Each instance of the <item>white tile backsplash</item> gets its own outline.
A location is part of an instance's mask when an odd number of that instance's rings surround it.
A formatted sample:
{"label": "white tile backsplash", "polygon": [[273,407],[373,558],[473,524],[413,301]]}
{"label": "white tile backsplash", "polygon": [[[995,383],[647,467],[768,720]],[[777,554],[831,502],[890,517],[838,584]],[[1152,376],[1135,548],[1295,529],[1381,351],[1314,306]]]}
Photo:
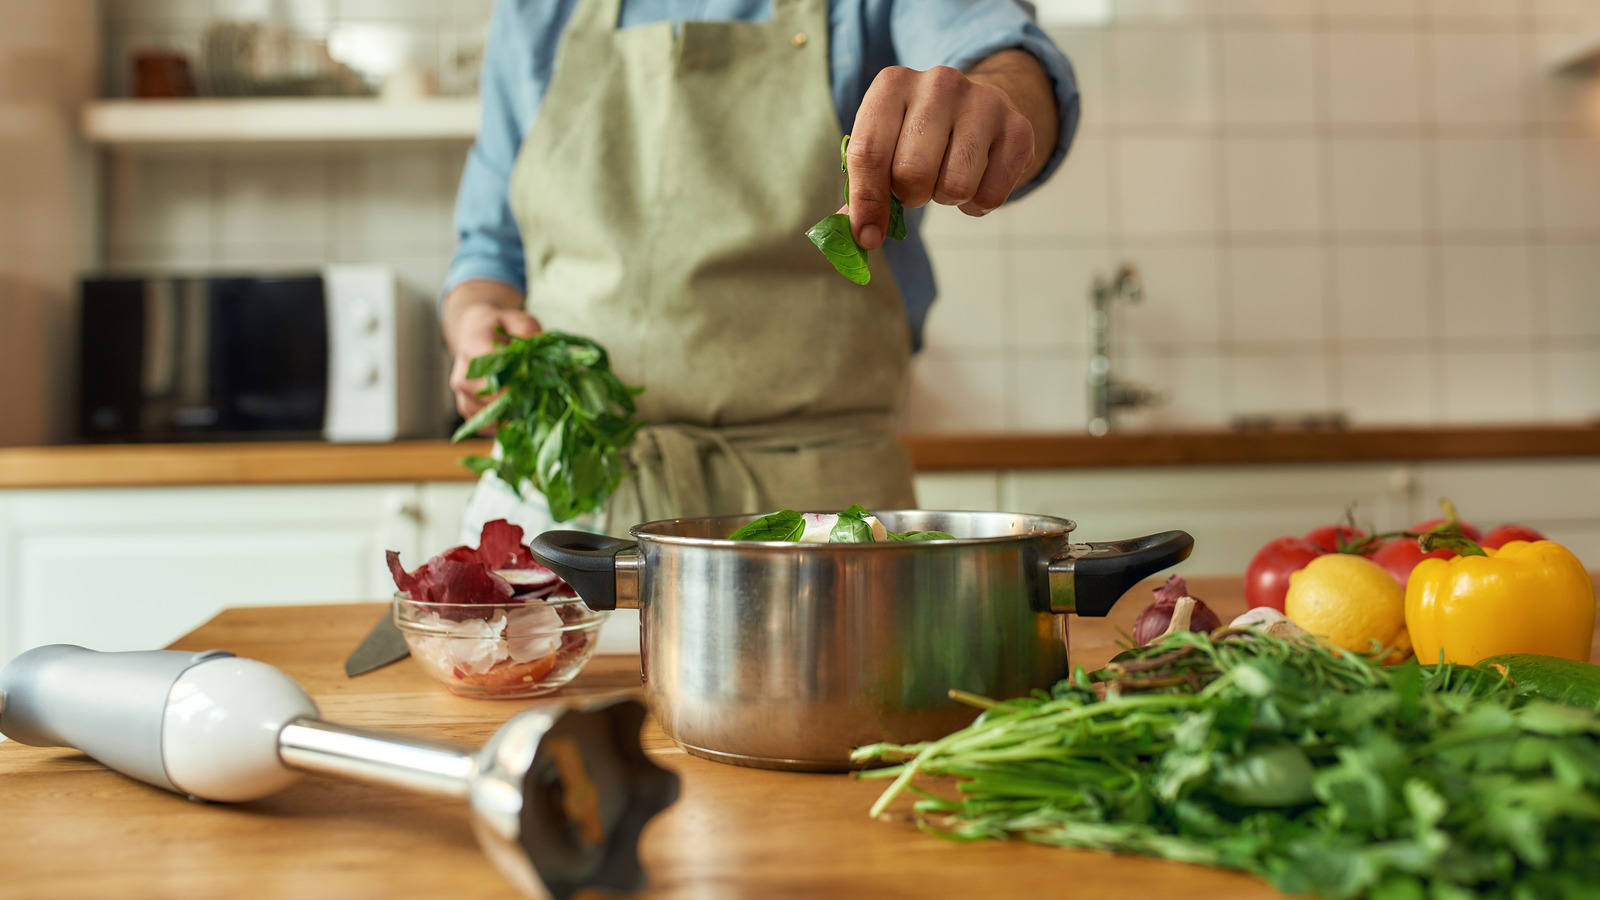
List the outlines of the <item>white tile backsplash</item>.
{"label": "white tile backsplash", "polygon": [[1207,234],[1216,228],[1214,153],[1218,151],[1213,140],[1200,138],[1171,137],[1167,138],[1122,138],[1115,141],[1116,171],[1115,189],[1120,200],[1120,229],[1128,235]]}
{"label": "white tile backsplash", "polygon": [[[1540,176],[1540,203],[1543,227],[1555,229],[1600,229],[1600,137],[1592,136],[1584,137],[1550,137],[1538,141]],[[1600,107],[1596,107],[1594,122],[1600,123]]]}
{"label": "white tile backsplash", "polygon": [[1320,341],[1326,336],[1323,249],[1319,247],[1235,246],[1229,252],[1230,273],[1229,287],[1231,334],[1234,341],[1266,344],[1278,341]]}
{"label": "white tile backsplash", "polygon": [[1600,421],[1600,342],[1596,342],[1586,349],[1556,349],[1550,352],[1552,391],[1552,414],[1557,417]]}
{"label": "white tile backsplash", "polygon": [[1376,232],[1419,231],[1426,226],[1423,150],[1421,140],[1406,138],[1336,138],[1328,141],[1332,172],[1332,221],[1335,230],[1341,232]]}
{"label": "white tile backsplash", "polygon": [[1359,426],[1400,425],[1431,422],[1435,406],[1434,365],[1425,345],[1420,343],[1410,350],[1344,354],[1339,358],[1337,407],[1347,413],[1352,424]]}
{"label": "white tile backsplash", "polygon": [[1547,309],[1546,334],[1556,337],[1600,338],[1600,241],[1574,244],[1547,243],[1540,250]]}
{"label": "white tile backsplash", "polygon": [[1438,250],[1441,305],[1439,309],[1440,329],[1446,340],[1468,338],[1527,338],[1535,333],[1534,309],[1531,298],[1533,281],[1531,263],[1527,245],[1460,245],[1443,247]]}
{"label": "white tile backsplash", "polygon": [[[1127,260],[1142,270],[1144,298],[1112,307],[1113,374],[1163,391],[1164,403],[1121,415],[1125,428],[1219,427],[1235,414],[1346,410],[1358,425],[1594,417],[1600,403],[1600,78],[1548,75],[1544,59],[1582,28],[1600,30],[1600,6],[1590,0],[1107,0],[1110,21],[1048,28],[1074,60],[1085,117],[1064,170],[1030,197],[979,220],[936,206],[923,227],[942,287],[901,420],[916,431],[1079,430],[1087,420],[1088,291],[1092,278]],[[109,154],[104,169],[107,263],[138,268],[311,267],[330,261],[385,261],[425,295],[441,282],[454,243],[450,217],[466,148],[398,146],[271,153]],[[415,29],[421,54],[449,92],[470,92],[492,0],[284,0],[277,6],[310,23],[334,16]],[[265,0],[109,0],[108,58],[145,43],[195,50],[211,12],[242,13]],[[103,79],[112,90],[125,90],[129,74],[116,64]],[[26,242],[0,234],[0,254],[17,255]]]}
{"label": "white tile backsplash", "polygon": [[1163,125],[1210,123],[1214,116],[1213,105],[1211,43],[1207,34],[1201,29],[1145,29],[1129,28],[1116,31],[1112,40],[1111,92],[1108,99],[1109,121],[1121,124]]}
{"label": "white tile backsplash", "polygon": [[1011,339],[1007,349],[1035,351],[1041,349],[1087,351],[1091,285],[1095,276],[1110,277],[1112,260],[1106,246],[1041,246],[1030,242],[1016,246],[1010,253],[1011,276],[1017,300],[1009,312]]}
{"label": "white tile backsplash", "polygon": [[1421,78],[1421,38],[1413,31],[1338,31],[1325,32],[1328,61],[1329,118],[1333,124],[1408,124],[1417,122],[1422,105]]}
{"label": "white tile backsplash", "polygon": [[1326,411],[1331,408],[1328,363],[1326,355],[1310,349],[1286,345],[1281,352],[1269,355],[1235,354],[1231,359],[1230,371],[1233,399],[1233,413],[1244,415],[1268,415]]}
{"label": "white tile backsplash", "polygon": [[1315,35],[1309,30],[1230,30],[1222,34],[1222,119],[1231,124],[1309,124],[1315,121],[1317,113],[1315,75]]}
{"label": "white tile backsplash", "polygon": [[1320,159],[1317,142],[1310,138],[1230,138],[1224,144],[1227,189],[1226,198],[1227,227],[1233,232],[1305,233],[1318,231],[1322,224]]}
{"label": "white tile backsplash", "polygon": [[1519,123],[1527,117],[1519,33],[1511,29],[1496,29],[1487,31],[1461,32],[1435,32],[1429,36],[1429,50],[1431,58],[1430,113],[1435,122],[1443,124]]}
{"label": "white tile backsplash", "polygon": [[1453,423],[1472,423],[1488,421],[1533,421],[1548,417],[1550,403],[1535,390],[1536,353],[1521,351],[1465,351],[1444,353],[1442,396],[1444,420]]}
{"label": "white tile backsplash", "polygon": [[1525,140],[1513,138],[1441,138],[1432,145],[1437,182],[1435,222],[1442,231],[1485,231],[1522,229],[1529,224],[1528,171]]}
{"label": "white tile backsplash", "polygon": [[926,340],[951,349],[998,349],[1002,347],[1006,308],[1003,253],[998,248],[958,247],[944,248],[935,258],[935,276],[940,292],[940,300],[931,311],[927,324]]}
{"label": "white tile backsplash", "polygon": [[1337,336],[1343,345],[1360,345],[1378,341],[1402,340],[1424,347],[1433,329],[1430,299],[1427,250],[1420,245],[1349,245],[1335,248],[1333,300],[1337,313]]}

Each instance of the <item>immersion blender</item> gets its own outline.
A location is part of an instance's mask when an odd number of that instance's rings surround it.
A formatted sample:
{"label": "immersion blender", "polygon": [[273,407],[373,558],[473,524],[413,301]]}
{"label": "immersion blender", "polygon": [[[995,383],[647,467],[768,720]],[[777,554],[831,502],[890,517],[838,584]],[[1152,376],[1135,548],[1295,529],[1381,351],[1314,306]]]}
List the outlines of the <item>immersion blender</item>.
{"label": "immersion blender", "polygon": [[636,699],[612,698],[545,706],[513,716],[475,753],[459,746],[320,721],[315,704],[297,683],[276,668],[224,652],[149,651],[102,653],[71,645],[49,645],[23,653],[0,670],[0,734],[27,745],[74,748],[131,777],[202,801],[239,802],[258,799],[291,785],[305,770],[467,800],[478,842],[500,871],[528,895],[563,900],[584,887],[631,894],[644,884],[636,847],[644,824],[678,797],[678,777],[646,758],[638,737],[646,710]]}

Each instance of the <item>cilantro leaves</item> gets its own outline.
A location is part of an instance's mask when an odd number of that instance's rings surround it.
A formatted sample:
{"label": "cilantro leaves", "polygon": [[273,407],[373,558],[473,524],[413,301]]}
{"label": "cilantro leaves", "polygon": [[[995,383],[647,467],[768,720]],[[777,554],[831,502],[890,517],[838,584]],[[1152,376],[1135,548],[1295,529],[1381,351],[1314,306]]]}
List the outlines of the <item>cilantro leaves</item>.
{"label": "cilantro leaves", "polygon": [[[1385,900],[1481,897],[1515,899],[1600,896],[1600,713],[1535,700],[1493,672],[1459,665],[1383,667],[1364,657],[1260,634],[1238,640],[1180,631],[1093,674],[1079,670],[1050,693],[1000,702],[952,692],[952,696],[987,710],[972,726],[935,742],[905,746],[882,744],[857,749],[856,760],[899,763],[859,777],[895,779],[871,811],[878,813],[904,788],[923,796],[914,807],[925,830],[953,839],[1006,838],[1151,855],[1254,872],[1287,893]],[[963,779],[952,800],[910,784],[917,773]]]}
{"label": "cilantro leaves", "polygon": [[473,359],[467,377],[488,379],[482,395],[499,395],[454,432],[456,442],[494,424],[501,458],[472,456],[461,461],[476,473],[491,471],[525,497],[529,488],[545,495],[556,522],[601,509],[626,475],[622,455],[637,431],[634,397],[644,389],[623,384],[611,370],[605,349],[591,339],[551,330],[521,339],[501,333],[506,342],[492,353]]}

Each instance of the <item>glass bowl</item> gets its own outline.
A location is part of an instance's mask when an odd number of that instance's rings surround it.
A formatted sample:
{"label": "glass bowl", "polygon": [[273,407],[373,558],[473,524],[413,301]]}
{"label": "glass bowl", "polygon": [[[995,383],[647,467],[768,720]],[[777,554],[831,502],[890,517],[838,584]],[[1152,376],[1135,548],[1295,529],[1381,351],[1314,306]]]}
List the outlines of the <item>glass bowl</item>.
{"label": "glass bowl", "polygon": [[599,629],[610,613],[591,609],[577,596],[531,598],[495,604],[455,604],[412,601],[406,593],[396,593],[393,603],[393,617],[413,656],[422,668],[454,694],[473,698],[516,699],[550,694],[571,681],[594,653]]}

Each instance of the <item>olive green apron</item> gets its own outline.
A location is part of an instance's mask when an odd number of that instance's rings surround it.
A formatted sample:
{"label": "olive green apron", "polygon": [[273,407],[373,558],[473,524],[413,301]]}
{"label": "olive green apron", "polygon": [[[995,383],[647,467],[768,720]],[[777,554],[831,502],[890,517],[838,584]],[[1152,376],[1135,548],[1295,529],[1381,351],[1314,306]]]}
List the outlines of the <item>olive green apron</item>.
{"label": "olive green apron", "polygon": [[838,167],[840,132],[830,89],[827,0],[775,0],[767,22],[665,22],[619,29],[620,0],[579,0],[561,41],[551,82],[511,174],[511,202],[525,243],[528,308],[546,328],[590,336],[605,346],[621,379],[646,388],[639,401],[644,426],[629,454],[636,472],[613,497],[602,527],[618,534],[637,522],[673,517],[797,509],[904,508],[915,506],[909,462],[893,432],[891,414],[906,381],[910,340],[902,299],[885,258],[873,252],[871,285],[857,286],[837,274],[803,232],[844,203],[844,178]]}

